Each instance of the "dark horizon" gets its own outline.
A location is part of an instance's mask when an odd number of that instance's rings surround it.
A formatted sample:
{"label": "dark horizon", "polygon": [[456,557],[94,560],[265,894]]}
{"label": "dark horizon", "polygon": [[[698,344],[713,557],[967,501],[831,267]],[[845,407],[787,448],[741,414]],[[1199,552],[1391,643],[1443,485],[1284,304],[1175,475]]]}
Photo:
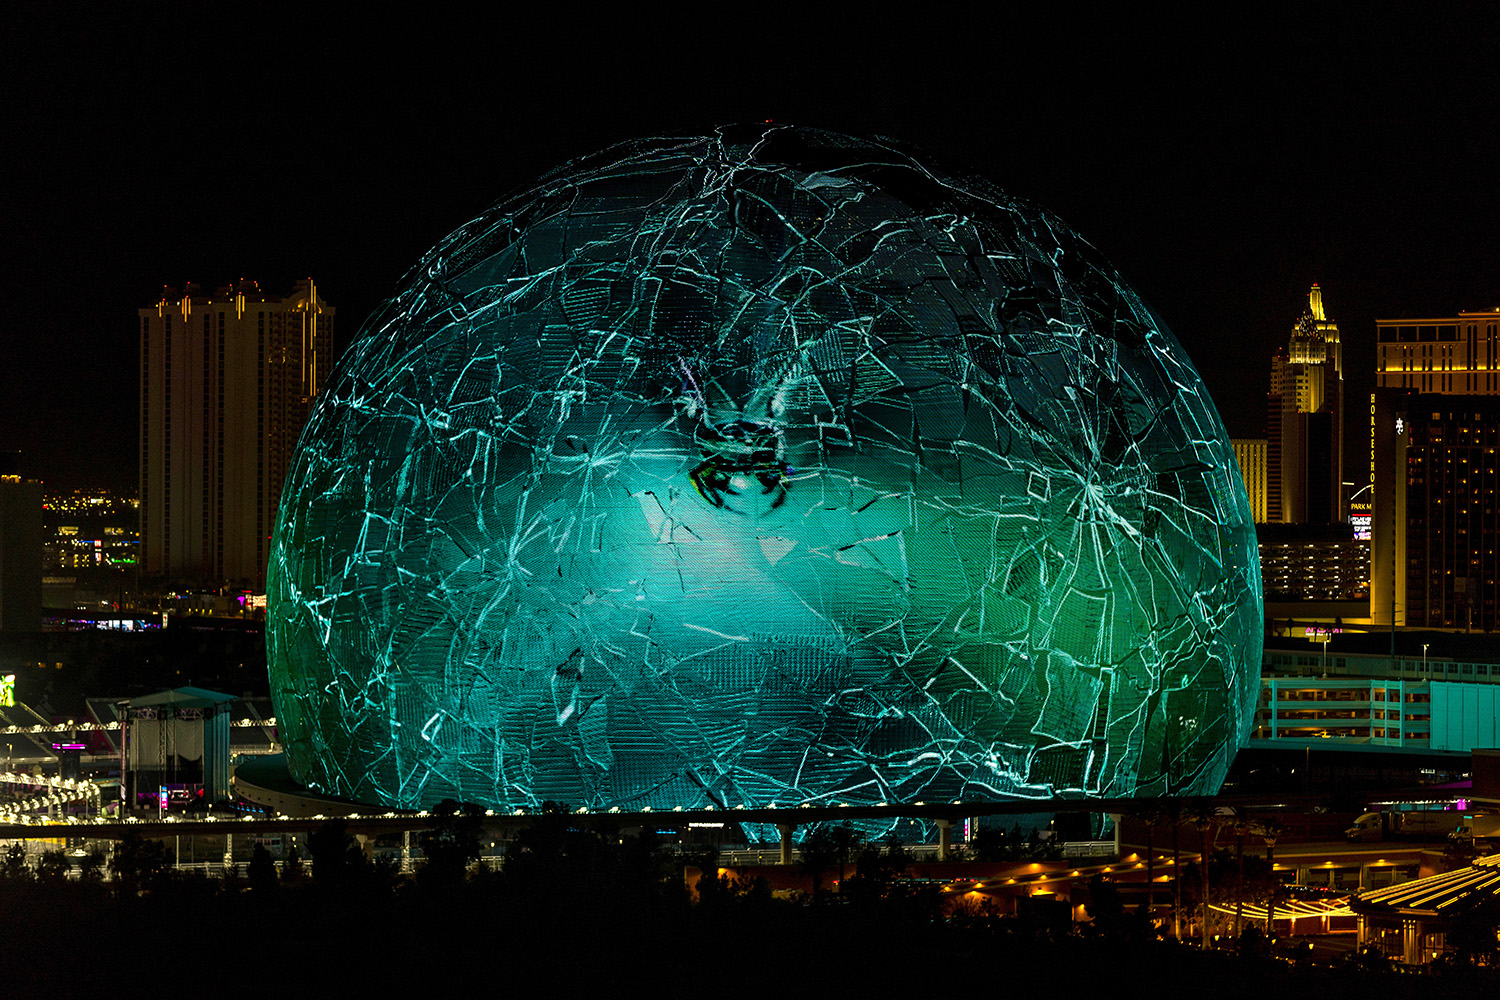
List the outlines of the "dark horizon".
{"label": "dark horizon", "polygon": [[1053,211],[1109,257],[1184,343],[1234,437],[1261,436],[1271,352],[1284,344],[1316,281],[1345,344],[1347,455],[1358,457],[1373,365],[1374,320],[1500,308],[1499,88],[1493,74],[1500,13],[1438,22],[1413,9],[1347,22],[1335,11],[1245,18],[1227,31],[1166,16],[1013,14],[899,26],[808,16],[798,24],[658,27],[636,22],[528,25],[497,17],[459,23],[373,13],[353,43],[345,17],[290,8],[246,21],[176,3],[139,8],[27,5],[15,12],[3,48],[3,133],[12,139],[10,196],[2,207],[7,388],[0,411],[0,449],[25,451],[27,471],[55,489],[136,485],[137,310],[190,280],[208,288],[249,277],[274,296],[310,275],[337,310],[340,348],[432,244],[490,204],[563,162],[635,136],[692,132],[731,122],[767,120],[897,138]]}

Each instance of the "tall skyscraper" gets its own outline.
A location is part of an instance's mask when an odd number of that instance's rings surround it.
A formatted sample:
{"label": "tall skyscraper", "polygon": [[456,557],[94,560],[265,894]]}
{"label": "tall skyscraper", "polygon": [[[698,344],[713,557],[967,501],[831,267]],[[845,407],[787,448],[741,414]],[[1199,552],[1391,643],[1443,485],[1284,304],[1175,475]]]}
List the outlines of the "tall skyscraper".
{"label": "tall skyscraper", "polygon": [[1267,521],[1287,523],[1337,523],[1345,519],[1342,479],[1342,423],[1343,389],[1341,344],[1337,324],[1326,316],[1320,287],[1315,283],[1308,294],[1308,307],[1294,325],[1287,349],[1273,357],[1267,415],[1268,455]]}
{"label": "tall skyscraper", "polygon": [[281,298],[265,295],[253,281],[221,287],[209,295],[192,284],[180,292],[169,288],[155,305],[139,310],[141,355],[140,449],[141,561],[146,574],[164,574],[168,582],[233,583],[261,589],[264,583],[268,544],[283,481],[299,434],[332,360],[333,309],[320,296],[309,278]]}
{"label": "tall skyscraper", "polygon": [[20,454],[13,452],[0,452],[0,632],[38,632],[42,626],[42,568],[41,564],[42,514],[42,484],[21,475]]}
{"label": "tall skyscraper", "polygon": [[1494,630],[1500,623],[1500,558],[1495,554],[1500,540],[1500,468],[1495,453],[1500,443],[1500,310],[1442,318],[1377,320],[1376,388],[1371,403],[1371,466],[1374,506],[1372,526],[1372,617],[1378,624]]}

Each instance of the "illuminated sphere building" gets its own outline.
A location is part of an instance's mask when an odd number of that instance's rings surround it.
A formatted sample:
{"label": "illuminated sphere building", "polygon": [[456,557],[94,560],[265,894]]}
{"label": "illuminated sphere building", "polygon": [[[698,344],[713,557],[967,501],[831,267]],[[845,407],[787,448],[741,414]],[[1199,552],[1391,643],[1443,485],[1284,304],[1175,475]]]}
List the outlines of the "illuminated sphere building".
{"label": "illuminated sphere building", "polygon": [[1167,328],[1093,248],[1053,216],[975,179],[942,175],[893,144],[770,125],[627,144],[569,165],[463,226],[429,253],[351,347],[313,413],[286,484],[270,564],[269,657],[273,692],[293,777],[322,792],[407,808],[451,797],[509,810],[552,800],[597,810],[1215,793],[1254,707],[1261,647],[1260,581],[1252,519],[1231,446],[1200,378]]}

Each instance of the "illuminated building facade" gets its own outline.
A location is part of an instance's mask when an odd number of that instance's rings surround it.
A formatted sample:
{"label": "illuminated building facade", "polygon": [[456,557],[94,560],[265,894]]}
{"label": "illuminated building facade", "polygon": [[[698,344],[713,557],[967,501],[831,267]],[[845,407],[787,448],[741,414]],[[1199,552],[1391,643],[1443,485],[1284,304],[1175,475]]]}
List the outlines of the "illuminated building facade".
{"label": "illuminated building facade", "polygon": [[1263,620],[1253,521],[1232,449],[1205,387],[1174,337],[1105,260],[1061,221],[976,179],[943,175],[889,143],[769,125],[627,144],[575,163],[462,227],[434,249],[356,340],[315,408],[287,483],[269,568],[267,639],[273,697],[292,775],[315,791],[400,807],[453,798],[510,810],[555,801],[600,810],[1215,793],[1249,724],[1258,685]]}
{"label": "illuminated building facade", "polygon": [[1267,521],[1268,487],[1268,439],[1232,439],[1237,462],[1246,488],[1254,520],[1258,525]]}
{"label": "illuminated building facade", "polygon": [[1500,395],[1500,310],[1484,312],[1461,312],[1454,318],[1376,320],[1377,336],[1376,387],[1448,395]]}
{"label": "illuminated building facade", "polygon": [[1344,520],[1342,437],[1343,378],[1341,344],[1337,324],[1327,316],[1320,287],[1315,283],[1308,294],[1308,308],[1295,324],[1287,349],[1273,357],[1267,417],[1268,433],[1268,521],[1286,523],[1336,523]]}
{"label": "illuminated building facade", "polygon": [[[1402,555],[1393,565],[1404,567],[1396,599],[1396,623],[1420,627],[1494,630],[1496,626],[1500,536],[1500,473],[1497,469],[1496,449],[1500,444],[1500,396],[1468,396],[1395,393],[1389,401],[1392,427],[1400,445],[1389,449],[1403,461],[1377,467],[1375,537],[1375,552],[1394,541],[1379,508],[1398,499],[1405,514],[1396,521]],[[1390,587],[1389,576],[1377,574],[1377,588]],[[1378,603],[1387,591],[1376,589],[1374,601]],[[1393,422],[1401,420],[1399,433]]]}
{"label": "illuminated building facade", "polygon": [[319,295],[311,279],[299,281],[288,296],[266,296],[253,281],[219,288],[210,295],[192,284],[180,292],[169,289],[155,305],[139,310],[140,360],[140,542],[142,571],[165,576],[166,582],[240,583],[258,590],[263,587],[268,545],[284,479],[297,439],[332,359],[333,309]]}
{"label": "illuminated building facade", "polygon": [[1265,599],[1269,602],[1358,600],[1368,598],[1370,590],[1369,542],[1355,538],[1348,524],[1289,525],[1264,524],[1257,527]]}
{"label": "illuminated building facade", "polygon": [[1372,395],[1370,448],[1374,506],[1372,525],[1372,616],[1377,623],[1490,631],[1496,627],[1500,529],[1495,450],[1500,441],[1500,311],[1464,312],[1448,318],[1377,320],[1377,388]]}

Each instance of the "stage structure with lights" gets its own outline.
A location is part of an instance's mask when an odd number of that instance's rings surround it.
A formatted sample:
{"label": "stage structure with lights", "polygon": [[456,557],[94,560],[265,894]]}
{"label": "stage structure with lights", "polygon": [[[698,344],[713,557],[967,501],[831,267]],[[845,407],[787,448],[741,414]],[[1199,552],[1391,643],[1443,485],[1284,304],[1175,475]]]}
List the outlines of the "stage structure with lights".
{"label": "stage structure with lights", "polygon": [[318,792],[394,807],[422,807],[449,797],[507,810],[555,801],[596,810],[1214,794],[1251,719],[1261,651],[1260,576],[1251,514],[1230,443],[1202,382],[1171,332],[1093,248],[1058,219],[977,179],[938,172],[897,144],[769,125],[626,144],[568,165],[467,223],[432,250],[357,338],[315,408],[285,487],[270,563],[269,653],[273,694],[293,777]]}

